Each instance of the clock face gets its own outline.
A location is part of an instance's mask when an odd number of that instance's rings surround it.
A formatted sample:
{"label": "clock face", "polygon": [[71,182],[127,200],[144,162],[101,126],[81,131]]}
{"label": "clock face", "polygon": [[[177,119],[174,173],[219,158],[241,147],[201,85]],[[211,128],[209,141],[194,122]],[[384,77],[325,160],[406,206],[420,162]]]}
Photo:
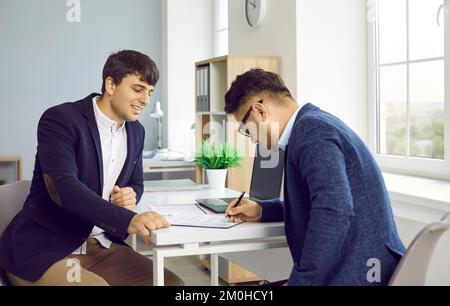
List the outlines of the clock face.
{"label": "clock face", "polygon": [[265,0],[246,0],[246,9],[245,7],[246,14],[246,18],[249,25],[253,27],[257,26],[262,20],[264,16],[265,12]]}

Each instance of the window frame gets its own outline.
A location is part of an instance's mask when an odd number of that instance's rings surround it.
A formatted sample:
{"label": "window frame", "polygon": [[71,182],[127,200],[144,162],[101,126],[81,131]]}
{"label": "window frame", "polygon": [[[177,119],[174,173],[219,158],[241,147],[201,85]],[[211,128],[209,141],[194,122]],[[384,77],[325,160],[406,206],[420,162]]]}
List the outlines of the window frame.
{"label": "window frame", "polygon": [[[368,17],[367,21],[368,41],[368,103],[369,147],[383,171],[407,175],[420,176],[441,179],[450,180],[450,69],[450,18],[449,14],[450,6],[450,1],[446,0],[448,5],[446,9],[442,10],[444,22],[444,66],[444,85],[445,89],[444,102],[444,160],[425,158],[385,155],[379,153],[379,133],[380,129],[379,110],[379,82],[378,67],[387,65],[379,65],[377,60],[378,54],[377,45],[378,37],[377,25],[378,27],[378,0],[367,2]],[[409,88],[409,70],[407,73],[408,90],[407,113],[408,118],[407,129],[408,137],[407,142],[409,148],[410,135]],[[407,65],[412,63],[423,62],[431,62],[432,58],[420,60],[410,60],[408,51],[407,61],[394,63],[398,65],[402,63]],[[407,50],[409,50],[409,0],[405,0],[407,4],[407,34]]]}

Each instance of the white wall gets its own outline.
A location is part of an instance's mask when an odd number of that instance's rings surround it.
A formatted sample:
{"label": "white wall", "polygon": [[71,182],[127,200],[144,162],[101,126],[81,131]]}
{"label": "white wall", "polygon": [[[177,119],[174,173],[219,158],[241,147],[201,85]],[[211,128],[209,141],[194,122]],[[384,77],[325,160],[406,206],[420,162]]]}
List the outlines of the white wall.
{"label": "white wall", "polygon": [[310,102],[340,118],[352,128],[367,143],[368,139],[367,72],[366,0],[347,0],[343,1],[329,0],[297,0],[297,50],[298,88],[299,104]]}
{"label": "white wall", "polygon": [[193,134],[190,130],[191,125],[195,122],[195,62],[212,57],[214,53],[214,1],[208,0],[168,0],[163,2],[163,26],[163,68],[165,75],[163,82],[163,99],[162,103],[167,111],[165,119],[168,123],[168,144],[170,149],[187,152],[192,148],[188,147],[194,143]]}
{"label": "white wall", "polygon": [[[55,0],[0,0],[0,89],[0,155],[21,155],[23,159],[23,179],[32,179],[37,143],[36,131],[39,118],[46,109],[55,105],[84,98],[93,92],[100,92],[102,84],[102,69],[109,55],[123,49],[133,49],[148,54],[161,69],[161,0],[135,0],[131,3],[120,0],[106,0],[80,1],[81,22],[69,23],[66,16],[70,8],[65,5],[67,1]],[[146,150],[153,149],[156,145],[157,124],[149,117],[154,101],[161,98],[160,82],[158,83],[150,105],[139,119],[146,129]]]}
{"label": "white wall", "polygon": [[255,29],[247,26],[244,11],[245,3],[241,0],[229,0],[229,42],[230,54],[261,55],[274,55],[280,57],[280,73],[288,86],[300,104],[310,102],[339,117],[358,133],[366,142],[368,137],[367,120],[367,59],[366,36],[366,0],[348,0],[344,1],[326,0],[268,0],[268,11],[264,23]]}
{"label": "white wall", "polygon": [[267,13],[264,21],[258,28],[252,28],[247,25],[245,15],[245,1],[239,0],[229,0],[229,50],[231,55],[269,55],[278,56],[280,61],[280,73],[295,98],[297,94],[297,60],[296,27],[296,0],[267,0]]}

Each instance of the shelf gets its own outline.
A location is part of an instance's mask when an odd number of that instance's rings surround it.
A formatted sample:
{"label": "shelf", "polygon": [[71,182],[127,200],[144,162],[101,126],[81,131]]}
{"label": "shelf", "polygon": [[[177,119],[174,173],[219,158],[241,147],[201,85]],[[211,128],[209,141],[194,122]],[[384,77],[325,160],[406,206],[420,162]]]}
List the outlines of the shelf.
{"label": "shelf", "polygon": [[229,57],[230,56],[220,56],[222,57],[218,57],[202,61],[196,63],[196,66],[202,66],[207,65],[211,63],[222,62],[226,62]]}
{"label": "shelf", "polygon": [[22,158],[19,156],[0,156],[0,180],[6,180],[6,183],[11,183],[22,180]]}
{"label": "shelf", "polygon": [[210,64],[210,111],[214,113],[217,112],[224,112],[225,103],[224,98],[228,88],[227,83],[227,61],[221,61],[219,62],[214,62]]}
{"label": "shelf", "polygon": [[[227,181],[227,187],[248,192],[250,188],[254,154],[256,146],[251,143],[249,139],[241,135],[237,131],[237,125],[233,116],[229,116],[224,112],[225,100],[225,94],[237,76],[242,74],[254,68],[259,68],[273,72],[278,73],[278,58],[273,56],[247,56],[233,55],[213,58],[197,62],[195,65],[196,73],[196,99],[195,103],[196,125],[196,147],[199,148],[203,140],[209,140],[217,143],[221,143],[225,142],[230,145],[237,148],[245,158],[241,165],[238,169],[230,169]],[[200,89],[198,68],[209,67],[209,107],[200,109],[197,103],[197,99]],[[204,181],[203,172],[199,169],[196,170],[196,181]],[[217,131],[220,126],[224,131]]]}
{"label": "shelf", "polygon": [[21,157],[19,156],[0,156],[0,162],[17,162],[21,161]]}
{"label": "shelf", "polygon": [[[253,273],[236,264],[221,257],[219,257],[219,277],[228,284],[235,284],[251,282],[257,282],[262,281],[265,279]],[[205,258],[206,259],[200,259],[201,265],[205,267],[206,269],[210,270],[210,260]]]}

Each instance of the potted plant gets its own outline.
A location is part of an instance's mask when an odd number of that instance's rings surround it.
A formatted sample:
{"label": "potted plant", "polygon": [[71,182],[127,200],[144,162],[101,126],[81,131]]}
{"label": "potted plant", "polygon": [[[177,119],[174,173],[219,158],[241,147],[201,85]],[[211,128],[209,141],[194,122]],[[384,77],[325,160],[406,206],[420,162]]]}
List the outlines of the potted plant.
{"label": "potted plant", "polygon": [[236,148],[232,147],[225,143],[219,146],[212,144],[208,141],[204,141],[199,151],[194,160],[194,163],[206,170],[209,187],[212,189],[223,189],[225,186],[226,177],[228,168],[238,167],[243,158]]}

